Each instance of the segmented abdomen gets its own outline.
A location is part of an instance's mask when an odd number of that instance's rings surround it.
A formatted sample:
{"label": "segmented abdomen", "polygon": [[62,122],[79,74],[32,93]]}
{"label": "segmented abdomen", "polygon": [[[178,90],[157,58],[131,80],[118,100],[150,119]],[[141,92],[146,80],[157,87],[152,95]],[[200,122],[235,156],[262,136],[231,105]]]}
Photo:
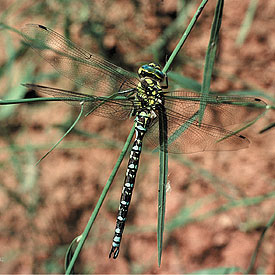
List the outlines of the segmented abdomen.
{"label": "segmented abdomen", "polygon": [[110,259],[114,252],[113,259],[117,258],[119,251],[120,244],[125,224],[129,206],[131,199],[138,167],[140,155],[142,147],[142,141],[151,120],[149,111],[145,110],[137,114],[135,122],[135,127],[136,135],[130,155],[123,187],[120,202],[116,223],[116,227],[111,250],[109,254]]}

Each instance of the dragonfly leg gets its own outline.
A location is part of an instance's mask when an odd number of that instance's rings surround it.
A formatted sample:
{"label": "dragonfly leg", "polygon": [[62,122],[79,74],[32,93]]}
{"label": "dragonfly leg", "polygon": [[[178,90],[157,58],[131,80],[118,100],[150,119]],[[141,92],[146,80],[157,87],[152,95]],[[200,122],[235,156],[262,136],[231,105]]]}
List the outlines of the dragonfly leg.
{"label": "dragonfly leg", "polygon": [[160,87],[163,89],[167,89],[168,87],[168,78],[166,74],[165,75],[165,84]]}

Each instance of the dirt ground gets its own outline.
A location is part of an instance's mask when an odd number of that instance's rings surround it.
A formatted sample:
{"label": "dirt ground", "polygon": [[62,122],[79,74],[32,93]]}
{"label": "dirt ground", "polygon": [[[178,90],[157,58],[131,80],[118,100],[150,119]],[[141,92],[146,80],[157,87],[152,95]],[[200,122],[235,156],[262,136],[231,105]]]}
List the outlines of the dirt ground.
{"label": "dirt ground", "polygon": [[[114,274],[119,273],[159,274],[200,272],[214,274],[213,268],[236,267],[230,274],[242,274],[247,270],[263,230],[274,213],[275,205],[275,147],[274,128],[261,134],[261,130],[274,121],[274,110],[270,110],[252,126],[242,132],[251,142],[249,148],[236,151],[218,151],[169,156],[169,186],[166,203],[166,227],[161,267],[157,262],[157,204],[159,165],[158,154],[153,154],[146,144],[141,159],[133,197],[119,256],[116,260],[108,258],[111,246],[119,200],[127,163],[124,159],[75,267],[76,273]],[[0,274],[62,273],[65,253],[71,241],[83,231],[114,166],[134,121],[115,121],[95,116],[90,116],[82,120],[71,134],[46,158],[38,166],[34,165],[64,133],[78,113],[78,109],[62,103],[24,104],[9,109],[0,105],[0,127],[0,270]],[[181,12],[182,2],[170,0],[156,1],[42,1],[14,1],[2,0],[1,22],[18,29],[26,23],[38,23],[51,27],[63,35],[65,31],[75,43],[88,50],[102,55],[110,61],[128,70],[135,72],[139,65],[156,59],[161,65],[165,63],[199,5],[200,1],[186,1],[185,11]],[[250,96],[255,96],[274,106],[275,74],[275,4],[273,0],[259,1],[254,17],[242,44],[237,45],[236,41],[250,2],[246,0],[225,1],[219,48],[211,89],[219,92],[232,91],[250,91]],[[33,82],[54,87],[73,90],[74,83],[65,78],[54,75],[54,69],[31,50],[23,51],[12,60],[12,53],[21,47],[20,37],[10,30],[0,30],[1,97],[12,99],[29,96],[20,83]],[[201,82],[203,78],[203,68],[216,2],[210,0],[170,70]],[[273,223],[268,229],[258,252],[255,264],[249,273],[256,274],[275,274],[275,228]],[[180,86],[171,81],[172,89]]]}

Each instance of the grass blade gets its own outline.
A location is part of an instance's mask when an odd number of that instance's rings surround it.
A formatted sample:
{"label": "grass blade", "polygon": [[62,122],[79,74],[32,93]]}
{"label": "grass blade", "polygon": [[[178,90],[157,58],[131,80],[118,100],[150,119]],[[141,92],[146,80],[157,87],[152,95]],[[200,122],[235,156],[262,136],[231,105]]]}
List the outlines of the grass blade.
{"label": "grass blade", "polygon": [[201,84],[197,81],[193,79],[171,71],[172,72],[168,72],[169,82],[170,84],[170,80],[171,80],[177,83],[181,88],[185,88],[186,89],[195,91],[199,93],[201,92]]}
{"label": "grass blade", "polygon": [[190,33],[200,15],[202,11],[206,4],[207,4],[208,0],[203,0],[198,8],[196,12],[181,38],[176,47],[169,58],[165,65],[163,69],[163,73],[167,73],[168,69],[176,56],[180,50]]}
{"label": "grass blade", "polygon": [[189,274],[192,275],[198,275],[213,274],[211,275],[218,274],[218,275],[225,274],[235,274],[242,271],[241,268],[232,266],[234,267],[222,267],[207,269],[200,270]]}
{"label": "grass blade", "polygon": [[[166,114],[163,108],[160,113],[159,123],[160,147],[159,157],[160,157],[159,185],[158,208],[158,218],[157,235],[158,257],[158,264],[160,267],[161,261],[162,249],[164,226],[165,210],[166,190],[168,163],[167,147],[168,142],[167,133],[167,119]],[[171,64],[183,45],[197,20],[208,1],[207,0],[203,0],[200,5],[187,28],[179,42],[169,58],[163,69],[163,73],[166,73]]]}
{"label": "grass blade", "polygon": [[258,4],[258,0],[252,0],[249,2],[249,6],[248,8],[244,19],[235,43],[238,47],[242,46],[247,36],[253,22],[254,17],[257,9]]}
{"label": "grass blade", "polygon": [[[121,153],[109,178],[102,192],[93,212],[82,234],[79,242],[76,248],[71,260],[69,264],[69,266],[67,262],[68,267],[66,270],[66,274],[71,274],[72,269],[78,257],[90,231],[99,211],[101,207],[109,189],[118,170],[125,155],[128,150],[131,141],[135,132],[135,126],[133,126],[129,135],[126,141]],[[70,249],[71,245],[69,248]]]}
{"label": "grass blade", "polygon": [[159,115],[159,135],[160,149],[159,153],[160,161],[159,180],[158,201],[158,215],[157,236],[158,258],[158,264],[160,267],[161,261],[162,249],[163,239],[164,227],[165,213],[166,193],[166,189],[168,170],[168,157],[167,148],[168,144],[167,129],[167,118],[164,106],[163,105]]}
{"label": "grass blade", "polygon": [[205,98],[209,95],[211,79],[212,74],[213,70],[214,64],[217,48],[218,43],[220,26],[221,26],[223,9],[224,2],[223,0],[219,0],[216,7],[213,22],[212,24],[210,38],[206,55],[205,62],[204,70],[202,87],[201,92],[202,93],[199,114],[199,123],[201,123],[203,118],[204,112],[207,104]]}
{"label": "grass blade", "polygon": [[53,151],[60,143],[71,131],[73,129],[80,119],[83,113],[84,107],[84,102],[80,102],[81,108],[80,112],[78,116],[71,126],[59,140],[52,147],[42,158],[37,161],[36,165],[37,165]]}
{"label": "grass blade", "polygon": [[259,241],[258,241],[254,252],[251,258],[251,260],[248,268],[245,274],[249,274],[252,273],[253,268],[261,245],[263,241],[265,234],[269,228],[271,228],[275,223],[275,211],[274,213],[263,230],[260,237]]}

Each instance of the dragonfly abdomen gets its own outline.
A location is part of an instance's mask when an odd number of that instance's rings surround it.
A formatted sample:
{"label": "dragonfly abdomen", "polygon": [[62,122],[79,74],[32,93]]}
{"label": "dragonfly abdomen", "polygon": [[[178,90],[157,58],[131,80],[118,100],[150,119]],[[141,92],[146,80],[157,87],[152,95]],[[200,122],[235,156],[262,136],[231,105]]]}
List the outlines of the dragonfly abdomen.
{"label": "dragonfly abdomen", "polygon": [[144,136],[151,121],[151,116],[149,111],[146,110],[141,112],[136,116],[135,127],[136,135],[130,155],[123,187],[120,202],[116,223],[116,227],[111,250],[109,256],[110,259],[114,252],[113,259],[117,258],[124,228],[129,207],[135,182],[142,146],[142,141]]}

